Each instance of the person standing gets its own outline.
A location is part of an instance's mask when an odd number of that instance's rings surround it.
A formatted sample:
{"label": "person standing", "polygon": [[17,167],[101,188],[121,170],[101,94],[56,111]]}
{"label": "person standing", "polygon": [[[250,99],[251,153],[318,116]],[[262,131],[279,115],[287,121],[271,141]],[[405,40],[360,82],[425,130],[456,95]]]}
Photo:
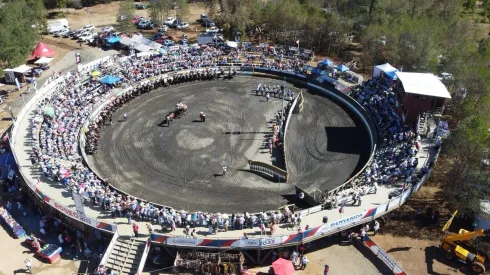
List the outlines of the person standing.
{"label": "person standing", "polygon": [[309,262],[309,261],[306,255],[305,254],[302,258],[301,263],[301,270],[304,270]]}
{"label": "person standing", "polygon": [[374,234],[372,235],[376,236],[378,231],[379,231],[380,227],[380,225],[378,221],[376,220],[375,219],[373,228]]}
{"label": "person standing", "polygon": [[25,263],[27,271],[32,274],[32,263],[30,259],[26,259],[24,263]]}
{"label": "person standing", "polygon": [[126,113],[123,114],[124,121],[126,121],[128,116],[128,114]]}
{"label": "person standing", "polygon": [[222,170],[222,176],[225,176],[227,171],[227,167],[225,164],[222,168],[223,172]]}
{"label": "person standing", "polygon": [[330,265],[326,264],[324,270],[324,275],[328,275],[329,270],[329,266]]}
{"label": "person standing", "polygon": [[128,220],[128,224],[131,224],[132,222],[132,215],[131,211],[128,210],[126,214],[127,220]]}
{"label": "person standing", "polygon": [[137,224],[135,223],[133,225],[133,229],[134,235],[137,239],[138,236],[138,230],[139,228]]}
{"label": "person standing", "polygon": [[296,266],[296,263],[299,255],[297,251],[296,250],[294,251],[293,252],[291,256],[291,260],[293,264],[293,266]]}
{"label": "person standing", "polygon": [[268,102],[270,97],[270,93],[267,93],[266,96],[267,103]]}

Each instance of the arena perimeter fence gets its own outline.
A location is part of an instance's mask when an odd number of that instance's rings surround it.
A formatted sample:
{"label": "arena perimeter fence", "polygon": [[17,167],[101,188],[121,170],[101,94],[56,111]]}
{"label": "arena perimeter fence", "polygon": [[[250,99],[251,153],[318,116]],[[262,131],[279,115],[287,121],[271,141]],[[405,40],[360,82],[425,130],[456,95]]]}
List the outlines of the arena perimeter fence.
{"label": "arena perimeter fence", "polygon": [[[373,220],[397,208],[410,198],[413,192],[417,191],[430,175],[430,171],[415,185],[408,189],[399,196],[392,199],[387,203],[345,218],[318,226],[301,233],[272,236],[263,236],[245,240],[229,238],[196,238],[192,239],[179,236],[168,236],[164,234],[151,234],[150,238],[152,242],[172,246],[195,247],[226,249],[234,248],[241,249],[261,249],[294,245],[315,240]],[[286,77],[286,81],[301,82],[306,83],[308,87],[329,95],[337,100],[352,106],[353,111],[359,115],[369,130],[372,147],[372,154],[367,163],[357,174],[335,190],[339,190],[363,172],[372,159],[379,143],[377,128],[366,111],[353,99],[339,91],[336,91],[330,83],[319,83],[315,81],[308,81],[303,74],[253,66],[245,66],[241,64],[232,64],[231,67],[238,69],[240,74],[251,75],[271,75],[280,78]],[[19,170],[27,185],[38,197],[42,201],[68,217],[96,228],[109,232],[116,232],[117,226],[87,216],[77,211],[72,210],[60,203],[49,197],[40,190],[40,186],[26,175],[23,167],[19,166]],[[27,111],[41,99],[51,94],[56,86],[65,84],[65,77],[70,77],[68,73],[46,84],[36,92],[19,113],[16,121],[12,130],[10,142],[13,149],[16,142],[16,135],[19,125],[17,121],[21,121],[27,115]],[[88,64],[79,66],[79,70],[84,73],[97,68],[100,63],[111,60],[105,57],[104,61],[97,60]],[[323,206],[320,205],[299,211],[305,215],[311,214],[323,210]],[[19,164],[15,149],[13,151],[15,159]],[[154,205],[171,209],[172,207],[156,204]],[[95,110],[101,111],[103,105],[101,104]],[[123,194],[127,194],[111,186],[117,191]],[[79,139],[84,136],[80,130]],[[89,118],[85,123],[86,127],[90,120]],[[111,98],[107,96],[105,102]],[[94,118],[96,114],[89,117]],[[226,66],[230,64],[220,64]]]}

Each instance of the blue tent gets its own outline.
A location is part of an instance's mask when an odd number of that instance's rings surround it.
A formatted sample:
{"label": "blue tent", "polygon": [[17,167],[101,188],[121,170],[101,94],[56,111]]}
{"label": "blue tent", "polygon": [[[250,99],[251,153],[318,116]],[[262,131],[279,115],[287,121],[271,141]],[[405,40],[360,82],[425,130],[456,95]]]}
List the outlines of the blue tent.
{"label": "blue tent", "polygon": [[396,71],[392,71],[390,72],[385,72],[386,75],[390,78],[394,80],[398,79],[397,78],[396,73]]}
{"label": "blue tent", "polygon": [[104,77],[99,80],[99,82],[107,84],[113,84],[119,81],[120,81],[121,78],[114,76],[108,75]]}
{"label": "blue tent", "polygon": [[118,36],[110,36],[103,38],[105,39],[107,43],[116,43],[120,42],[121,38]]}
{"label": "blue tent", "polygon": [[329,66],[333,64],[333,62],[328,59],[325,59],[321,61],[318,63],[325,66]]}
{"label": "blue tent", "polygon": [[350,68],[342,64],[338,66],[335,68],[341,72],[345,72],[350,70]]}

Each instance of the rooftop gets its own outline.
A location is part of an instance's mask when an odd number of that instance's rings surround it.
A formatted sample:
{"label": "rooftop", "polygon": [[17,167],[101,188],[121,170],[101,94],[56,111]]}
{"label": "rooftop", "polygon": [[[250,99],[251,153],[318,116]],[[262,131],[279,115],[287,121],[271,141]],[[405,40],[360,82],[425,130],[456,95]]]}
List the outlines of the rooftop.
{"label": "rooftop", "polygon": [[422,95],[444,98],[452,98],[448,91],[445,85],[434,75],[430,73],[424,73],[402,72],[396,72],[397,76],[402,83],[406,93]]}

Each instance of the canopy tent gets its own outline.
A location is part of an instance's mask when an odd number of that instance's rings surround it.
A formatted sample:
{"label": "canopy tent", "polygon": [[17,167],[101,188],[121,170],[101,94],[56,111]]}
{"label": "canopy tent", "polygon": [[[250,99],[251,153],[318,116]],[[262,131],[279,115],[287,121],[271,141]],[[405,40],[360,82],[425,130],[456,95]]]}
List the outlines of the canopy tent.
{"label": "canopy tent", "polygon": [[38,44],[32,53],[32,56],[35,57],[51,57],[55,55],[55,51],[47,47],[44,43],[40,42]]}
{"label": "canopy tent", "polygon": [[114,76],[110,75],[106,75],[108,76],[105,76],[99,80],[99,82],[107,84],[113,84],[121,80],[121,78]]}
{"label": "canopy tent", "polygon": [[272,262],[272,266],[274,270],[274,274],[279,275],[290,275],[294,273],[295,271],[295,269],[292,262],[283,258],[280,258],[273,263]]}
{"label": "canopy tent", "polygon": [[329,66],[333,64],[333,63],[332,61],[328,59],[325,59],[321,61],[317,64],[319,64],[325,66]]}
{"label": "canopy tent", "polygon": [[28,72],[33,69],[31,68],[33,67],[30,67],[26,65],[23,65],[19,66],[13,69],[7,69],[12,71],[14,71],[12,72],[23,74]]}
{"label": "canopy tent", "polygon": [[130,38],[125,36],[121,36],[120,39],[120,41],[119,42],[124,45],[128,46],[135,43],[136,42],[130,39]]}
{"label": "canopy tent", "polygon": [[41,58],[34,62],[34,64],[49,64],[53,59],[54,58],[42,57]]}
{"label": "canopy tent", "polygon": [[380,77],[382,73],[384,73],[389,77],[393,79],[397,79],[395,72],[399,71],[387,62],[386,64],[378,65],[373,68],[373,72],[372,76],[373,78]]}
{"label": "canopy tent", "polygon": [[238,43],[236,42],[230,41],[226,41],[226,45],[231,48],[236,48],[238,47]]}
{"label": "canopy tent", "polygon": [[337,65],[336,69],[341,72],[345,72],[350,70],[351,69],[343,64],[342,64],[338,66]]}
{"label": "canopy tent", "polygon": [[112,44],[117,43],[121,41],[121,38],[118,36],[110,36],[103,38],[105,39],[107,43],[111,43]]}
{"label": "canopy tent", "polygon": [[445,85],[434,75],[430,73],[424,73],[402,72],[395,72],[396,75],[403,86],[405,93],[422,95],[442,98],[446,98],[450,99],[451,97]]}
{"label": "canopy tent", "polygon": [[152,50],[152,48],[146,45],[142,44],[138,44],[134,46],[134,49],[141,52],[147,52]]}

